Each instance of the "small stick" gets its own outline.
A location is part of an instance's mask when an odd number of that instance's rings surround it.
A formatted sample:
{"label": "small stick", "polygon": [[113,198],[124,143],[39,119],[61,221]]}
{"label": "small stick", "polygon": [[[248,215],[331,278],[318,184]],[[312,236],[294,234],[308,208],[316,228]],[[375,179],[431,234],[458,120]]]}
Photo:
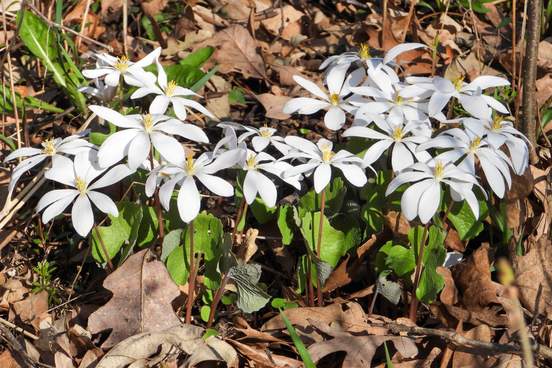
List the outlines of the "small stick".
{"label": "small stick", "polygon": [[123,52],[125,56],[128,56],[128,45],[127,41],[128,23],[128,0],[123,0]]}
{"label": "small stick", "polygon": [[21,333],[25,336],[30,338],[34,340],[39,340],[39,337],[8,321],[1,317],[0,318],[0,323],[16,331]]}
{"label": "small stick", "polygon": [[76,45],[77,51],[80,47],[83,34],[85,31],[85,27],[87,23],[87,20],[90,7],[91,3],[91,0],[87,0],[84,11],[83,18],[81,23],[80,30],[79,34],[76,40]]}
{"label": "small stick", "polygon": [[190,324],[191,322],[191,314],[193,305],[195,288],[196,274],[197,273],[196,266],[196,260],[194,246],[194,219],[188,225],[189,238],[190,242],[190,249],[189,260],[190,268],[188,280],[188,296],[186,306],[185,323]]}
{"label": "small stick", "polygon": [[222,277],[221,283],[213,299],[211,306],[208,320],[207,324],[207,328],[211,327],[213,323],[216,310],[225,290],[226,285],[229,280],[228,274],[227,274],[223,276]]}
{"label": "small stick", "polygon": [[414,287],[412,293],[412,297],[409,312],[409,317],[415,324],[416,320],[417,310],[418,304],[418,300],[416,296],[416,292],[420,279],[422,268],[423,267],[422,262],[424,254],[425,244],[427,240],[428,232],[428,225],[426,224],[424,228],[423,236],[422,237],[422,241],[420,245],[420,249],[418,251],[418,257],[416,267],[414,283]]}

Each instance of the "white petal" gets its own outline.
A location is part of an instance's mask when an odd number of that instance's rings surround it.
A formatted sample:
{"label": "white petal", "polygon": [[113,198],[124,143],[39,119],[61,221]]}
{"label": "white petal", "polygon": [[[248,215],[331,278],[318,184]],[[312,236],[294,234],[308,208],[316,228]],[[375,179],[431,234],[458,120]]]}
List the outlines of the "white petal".
{"label": "white petal", "polygon": [[131,142],[128,148],[128,164],[131,169],[136,170],[143,162],[147,160],[150,153],[151,148],[150,137],[144,132],[140,132],[142,133],[137,134]]}
{"label": "white petal", "polygon": [[158,132],[153,132],[150,136],[152,144],[155,148],[168,162],[176,164],[180,164],[184,163],[185,159],[185,152],[181,144],[174,138]]}
{"label": "white petal", "polygon": [[359,126],[353,126],[343,132],[343,137],[359,137],[378,140],[387,140],[390,138],[386,135],[381,133],[374,130],[370,128]]}
{"label": "white petal", "polygon": [[331,165],[341,170],[346,179],[353,185],[357,187],[363,187],[367,182],[367,178],[363,169],[357,165],[353,164],[343,164],[335,163]]}
{"label": "white petal", "polygon": [[27,156],[32,156],[37,155],[42,153],[42,150],[40,149],[28,147],[24,147],[11,152],[4,160],[4,162],[7,162],[13,160],[13,159],[22,157]]}
{"label": "white petal", "polygon": [[258,190],[257,182],[255,180],[253,171],[248,171],[245,176],[243,184],[243,194],[246,201],[249,204],[253,203],[256,197]]}
{"label": "white petal", "polygon": [[408,220],[410,221],[417,217],[418,213],[418,209],[420,201],[422,195],[429,187],[436,182],[432,179],[426,179],[410,186],[403,194],[401,200],[401,211]]}
{"label": "white petal", "polygon": [[505,186],[503,177],[499,170],[487,160],[483,159],[480,159],[481,166],[485,174],[485,177],[490,186],[492,190],[499,198],[503,198],[505,193]]}
{"label": "white petal", "polygon": [[132,99],[138,99],[150,94],[156,94],[161,95],[164,93],[159,89],[157,87],[153,88],[151,86],[149,87],[141,87],[136,90],[130,97]]}
{"label": "white petal", "polygon": [[319,193],[327,186],[331,179],[331,166],[326,163],[321,163],[316,169],[314,173],[314,183],[315,193]]}
{"label": "white petal", "polygon": [[50,206],[45,209],[42,215],[42,222],[45,223],[49,222],[53,218],[60,214],[72,203],[74,199],[79,193],[75,190],[74,194],[62,198],[57,201],[52,203]]}
{"label": "white petal", "polygon": [[75,201],[72,208],[72,220],[73,226],[79,235],[83,237],[87,236],[94,224],[93,211],[89,199],[84,195],[79,195]]}
{"label": "white petal", "polygon": [[163,89],[165,89],[167,86],[168,85],[166,72],[165,72],[163,67],[159,61],[158,57],[156,60],[157,73],[157,78],[159,86]]}
{"label": "white petal", "polygon": [[370,147],[366,152],[363,159],[365,165],[370,165],[380,158],[383,153],[393,144],[393,140],[388,139],[382,140],[377,142],[370,146]]}
{"label": "white petal", "polygon": [[475,91],[478,89],[482,90],[493,87],[505,86],[509,86],[510,82],[507,79],[495,76],[491,76],[484,75],[482,76],[478,76],[474,80],[462,89],[468,91]]}
{"label": "white petal", "polygon": [[234,195],[234,187],[230,183],[225,180],[213,175],[205,174],[197,174],[196,176],[205,187],[210,191],[217,195],[225,197],[230,197]]}
{"label": "white petal", "polygon": [[328,100],[328,97],[325,92],[321,89],[314,83],[298,75],[294,75],[293,77],[294,81],[314,95],[324,100]]}
{"label": "white petal", "polygon": [[92,202],[98,209],[104,213],[109,214],[116,217],[118,216],[118,210],[116,204],[106,195],[102,193],[95,191],[88,191],[87,195]]}
{"label": "white petal", "polygon": [[201,206],[201,199],[193,177],[186,177],[181,187],[178,195],[177,202],[179,213],[182,220],[186,223],[190,223],[199,213]]}
{"label": "white petal", "polygon": [[124,128],[138,128],[138,129],[142,127],[140,123],[132,119],[130,119],[116,111],[106,107],[97,105],[90,105],[89,109],[101,118],[119,127]]}
{"label": "white petal", "polygon": [[284,180],[288,178],[291,178],[307,172],[312,170],[318,166],[320,166],[318,162],[314,163],[308,163],[295,166],[291,166],[286,169],[287,170],[282,171],[281,175]]}
{"label": "white petal", "polygon": [[344,124],[346,119],[344,111],[341,108],[333,106],[326,113],[324,117],[324,121],[327,128],[331,130],[339,130]]}
{"label": "white petal", "polygon": [[141,131],[133,129],[127,129],[115,133],[111,135],[104,141],[97,154],[99,166],[108,167],[122,160],[125,156],[127,154],[130,142],[139,134],[143,134]]}
{"label": "white petal", "polygon": [[303,152],[306,152],[315,156],[319,156],[320,154],[318,147],[312,142],[303,138],[295,136],[287,136],[284,141],[288,145],[291,147]]}
{"label": "white petal", "polygon": [[386,190],[385,194],[386,196],[395,191],[397,188],[406,183],[420,181],[418,180],[426,179],[431,177],[431,175],[427,173],[418,171],[406,171],[401,173],[394,178],[389,184]]}
{"label": "white petal", "polygon": [[303,97],[289,99],[284,106],[282,111],[287,114],[292,114],[296,112],[300,114],[310,115],[317,112],[322,109],[326,108],[331,105],[327,101],[323,101],[311,98]]}
{"label": "white petal", "polygon": [[150,65],[156,61],[159,57],[161,53],[161,47],[158,47],[141,59],[134,64],[135,65],[142,67],[142,68]]}
{"label": "white petal", "polygon": [[440,77],[435,77],[433,80],[433,84],[436,90],[444,94],[450,94],[455,93],[456,89],[454,85],[450,80]]}
{"label": "white petal", "polygon": [[332,68],[327,74],[326,78],[326,82],[330,94],[335,94],[339,95],[345,79],[346,73],[350,65],[344,64],[346,65],[340,65]]}
{"label": "white petal", "polygon": [[264,150],[269,145],[270,141],[270,139],[265,137],[259,136],[255,136],[254,138],[253,136],[251,143],[253,147],[256,152],[260,152]]}
{"label": "white petal", "polygon": [[493,97],[485,95],[481,95],[481,96],[490,107],[495,110],[499,112],[504,114],[508,114],[510,113],[505,105],[503,104]]}
{"label": "white petal", "polygon": [[[197,111],[198,111],[212,119],[217,119],[213,114],[202,105],[199,103],[193,100],[185,98],[179,97],[173,97],[172,99],[173,105],[175,108],[175,113],[176,111],[176,105],[179,104],[190,107]],[[185,119],[185,117],[183,118],[177,114],[177,116],[181,119]]]}
{"label": "white petal", "polygon": [[120,81],[121,74],[119,71],[115,70],[106,75],[104,79],[104,81],[107,86],[114,87],[118,86],[118,85]]}
{"label": "white petal", "polygon": [[192,124],[183,123],[175,119],[172,119],[165,122],[160,123],[155,126],[155,130],[159,130],[171,135],[178,135],[184,138],[197,142],[205,143],[209,143],[209,140],[203,129],[200,128]]}
{"label": "white petal", "polygon": [[155,97],[150,106],[149,109],[150,114],[163,114],[167,111],[170,101],[170,100],[167,96],[163,95],[159,95]]}
{"label": "white petal", "polygon": [[89,187],[90,190],[106,187],[120,181],[124,178],[132,174],[135,170],[132,170],[127,166],[123,164],[119,164],[108,171],[99,179],[91,185]]}
{"label": "white petal", "polygon": [[402,143],[399,142],[394,145],[392,153],[392,167],[395,172],[398,172],[409,166],[414,163],[414,158],[413,160],[412,154],[406,146]]}
{"label": "white petal", "polygon": [[79,192],[74,189],[60,189],[56,190],[53,190],[43,195],[40,199],[36,207],[36,211],[39,212],[48,206],[55,202],[63,199],[70,196],[76,196]]}
{"label": "white petal", "polygon": [[434,116],[438,113],[442,112],[443,109],[449,101],[452,95],[448,94],[444,94],[436,91],[431,97],[428,104],[428,113],[430,116]]}
{"label": "white petal", "polygon": [[259,195],[267,206],[271,208],[276,205],[277,195],[277,190],[275,185],[273,181],[266,176],[258,172],[253,172],[253,176],[255,181],[258,188]]}
{"label": "white petal", "polygon": [[181,178],[182,177],[176,177],[167,181],[160,187],[159,192],[159,198],[162,205],[165,210],[168,211],[170,207],[170,203],[174,189],[174,188],[176,184]]}
{"label": "white petal", "polygon": [[387,64],[395,59],[398,55],[407,51],[408,51],[419,48],[424,48],[428,47],[423,44],[419,43],[402,43],[404,44],[399,44],[393,47],[386,53],[384,58],[383,60],[383,64]]}
{"label": "white petal", "polygon": [[65,156],[58,156],[54,162],[53,167],[47,170],[44,175],[47,179],[59,182],[66,185],[73,186],[75,181],[75,175],[73,161]]}
{"label": "white petal", "polygon": [[420,221],[425,224],[432,219],[433,215],[437,212],[440,202],[441,189],[439,183],[434,182],[431,186],[424,191],[420,198],[419,206],[418,210]]}
{"label": "white petal", "polygon": [[91,69],[83,70],[82,72],[83,76],[89,79],[93,79],[101,77],[112,72],[114,70],[112,69],[104,68],[101,68],[97,69]]}
{"label": "white petal", "polygon": [[484,118],[489,115],[489,109],[485,100],[479,96],[475,96],[459,95],[458,98],[459,101],[465,110],[473,116],[480,118]]}

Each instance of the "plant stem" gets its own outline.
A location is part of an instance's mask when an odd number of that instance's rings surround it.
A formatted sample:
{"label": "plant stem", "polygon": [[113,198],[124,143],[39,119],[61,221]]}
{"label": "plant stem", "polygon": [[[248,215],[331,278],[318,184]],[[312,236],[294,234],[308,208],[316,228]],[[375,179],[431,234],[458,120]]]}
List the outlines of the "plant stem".
{"label": "plant stem", "polygon": [[242,200],[239,207],[238,212],[236,216],[235,224],[232,235],[232,241],[236,241],[236,237],[237,235],[241,236],[242,232],[243,231],[238,231],[238,228],[241,221],[246,215],[247,211],[248,205],[244,197]]}
{"label": "plant stem", "polygon": [[[159,189],[157,186],[154,193],[154,204],[156,212],[158,223],[158,236],[159,244],[162,245],[164,237],[164,219],[159,197]],[[152,144],[150,153],[150,157],[151,169],[154,170],[154,149]]]}
{"label": "plant stem", "polygon": [[416,291],[418,287],[420,279],[422,269],[423,265],[423,258],[424,254],[425,244],[427,240],[428,232],[428,224],[426,224],[424,228],[422,239],[420,246],[415,272],[414,285],[409,312],[409,317],[415,324],[417,314],[418,300],[416,296]]}
{"label": "plant stem", "polygon": [[104,257],[108,266],[109,271],[113,273],[114,267],[109,257],[109,254],[99,231],[97,225],[94,225],[94,230],[99,241],[103,254],[102,256]]}
{"label": "plant stem", "polygon": [[221,299],[224,293],[225,287],[229,279],[228,274],[227,274],[223,276],[222,277],[221,284],[216,292],[212,302],[211,305],[209,316],[207,324],[207,328],[211,327],[213,323],[216,310]]}
{"label": "plant stem", "polygon": [[[323,233],[324,216],[326,197],[326,188],[324,188],[321,193],[320,198],[320,210],[319,227],[317,243],[316,250],[318,259],[321,259],[321,248]],[[323,306],[322,289],[321,291],[322,286],[320,280],[319,270],[317,268],[317,302],[319,307]]]}
{"label": "plant stem", "polygon": [[307,267],[306,274],[306,286],[307,302],[309,307],[313,307],[314,305],[314,292],[312,280],[312,261],[311,252],[307,252],[307,258],[306,263]]}
{"label": "plant stem", "polygon": [[188,296],[186,306],[185,323],[190,324],[191,322],[191,316],[192,308],[194,300],[195,285],[197,273],[196,266],[196,260],[194,246],[194,219],[188,225],[189,238],[190,242],[189,255],[189,263],[190,267],[188,281]]}

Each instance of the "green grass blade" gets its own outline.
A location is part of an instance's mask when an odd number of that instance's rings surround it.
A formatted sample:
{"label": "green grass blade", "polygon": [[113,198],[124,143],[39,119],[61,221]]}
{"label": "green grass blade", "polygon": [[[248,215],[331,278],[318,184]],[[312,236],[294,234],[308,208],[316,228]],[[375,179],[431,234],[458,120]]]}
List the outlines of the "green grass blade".
{"label": "green grass blade", "polygon": [[307,349],[297,333],[296,329],[294,327],[289,320],[281,310],[280,315],[285,324],[287,329],[298,352],[306,368],[317,368],[313,361]]}

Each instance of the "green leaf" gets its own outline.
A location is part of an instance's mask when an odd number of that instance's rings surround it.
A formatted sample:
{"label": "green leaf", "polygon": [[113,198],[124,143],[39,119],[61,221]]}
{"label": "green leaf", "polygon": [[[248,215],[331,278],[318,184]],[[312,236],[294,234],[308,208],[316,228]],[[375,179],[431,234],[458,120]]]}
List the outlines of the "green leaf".
{"label": "green leaf", "polygon": [[429,229],[428,243],[424,251],[423,263],[424,267],[422,271],[419,284],[416,293],[417,298],[423,302],[428,303],[432,302],[436,299],[438,294],[444,286],[444,280],[442,276],[437,273],[437,267],[442,266],[446,257],[446,250],[444,245],[444,241],[446,237],[446,232],[438,226],[431,226]]}
{"label": "green leaf", "polygon": [[[16,104],[20,110],[23,110],[23,107],[29,107],[43,110],[48,112],[59,113],[63,112],[64,110],[37,98],[32,96],[27,96],[23,98],[16,91],[15,96]],[[0,107],[6,112],[13,112],[13,102],[10,88],[0,83],[0,87],[2,90],[2,94],[0,97]]]}
{"label": "green leaf", "polygon": [[304,364],[305,368],[317,368],[313,361],[311,357],[309,352],[300,338],[297,332],[283,311],[280,311],[280,315],[300,356]]}
{"label": "green leaf", "polygon": [[285,309],[283,310],[300,307],[297,303],[289,301],[283,298],[273,298],[271,302],[271,306],[276,309]]}
{"label": "green leaf", "polygon": [[407,248],[401,245],[393,245],[392,241],[389,241],[378,251],[386,255],[384,260],[386,268],[390,269],[398,276],[402,278],[407,276],[411,274],[414,270],[416,266],[415,256],[411,248]]}
{"label": "green leaf", "polygon": [[[131,248],[136,241],[137,234],[142,218],[142,207],[138,204],[124,201],[119,204],[119,217],[109,216],[111,223],[109,226],[101,226],[97,228],[104,245],[105,245],[110,260],[114,258],[119,252],[126,242]],[[106,262],[105,255],[96,231],[95,229],[92,233],[92,256],[98,262],[102,263]]]}
{"label": "green leaf", "polygon": [[196,68],[200,68],[212,55],[215,49],[211,47],[205,47],[195,51],[191,53],[183,59],[179,61],[179,64]]}
{"label": "green leaf", "polygon": [[287,245],[291,244],[294,236],[295,225],[294,216],[294,207],[288,204],[285,204],[278,207],[277,222],[278,227],[282,238],[282,244]]}
{"label": "green leaf", "polygon": [[[340,177],[335,177],[326,188],[326,201],[325,214],[328,216],[338,213],[342,206],[347,191],[347,187],[344,182]],[[302,212],[312,212],[320,210],[320,204],[321,195],[316,193],[314,189],[311,189],[300,198],[298,206]]]}
{"label": "green leaf", "polygon": [[[333,267],[335,267],[342,256],[346,254],[348,250],[352,249],[360,243],[361,239],[361,231],[359,225],[352,216],[336,216],[330,223],[325,215],[323,221],[323,230],[321,246],[321,259]],[[300,230],[308,245],[316,253],[316,248],[319,230],[320,212],[306,212],[300,216],[301,225]]]}
{"label": "green leaf", "polygon": [[238,297],[236,305],[239,309],[245,313],[252,313],[257,311],[264,307],[267,304],[271,297],[262,289],[257,285],[261,275],[261,267],[257,264],[238,264],[229,270],[228,277],[232,279],[237,288]]}
{"label": "green leaf", "polygon": [[231,104],[246,105],[246,101],[242,89],[238,87],[234,87],[236,88],[231,89],[229,93],[228,94],[229,103]]}
{"label": "green leaf", "polygon": [[[455,202],[448,214],[448,219],[452,224],[458,233],[461,240],[463,241],[472,239],[478,235],[484,228],[483,224],[480,220],[476,219],[466,201]],[[480,219],[484,219],[488,213],[488,208],[485,201],[479,201],[480,211]]]}
{"label": "green leaf", "polygon": [[176,248],[181,245],[182,241],[182,236],[185,230],[181,229],[177,229],[169,232],[163,239],[162,252],[160,257],[161,261],[165,262],[171,252]]}
{"label": "green leaf", "polygon": [[[207,280],[213,282],[220,279],[220,275],[217,271],[217,265],[222,252],[223,225],[219,219],[212,215],[203,212],[198,215],[194,221],[194,251],[203,255],[205,270],[204,276]],[[189,227],[187,226],[183,233],[184,245],[177,246],[168,256],[166,260],[166,264],[170,275],[176,283],[182,285],[187,282],[189,267],[189,250],[190,244]]]}
{"label": "green leaf", "polygon": [[208,322],[209,317],[211,308],[207,305],[203,305],[200,309],[200,315],[201,319],[205,322]]}
{"label": "green leaf", "polygon": [[65,90],[75,105],[83,112],[87,111],[85,98],[82,93],[78,91],[78,87],[84,83],[84,78],[67,53],[57,43],[56,31],[38,16],[27,10],[18,11],[17,20],[20,38],[31,53],[38,57],[52,75],[56,83]]}

